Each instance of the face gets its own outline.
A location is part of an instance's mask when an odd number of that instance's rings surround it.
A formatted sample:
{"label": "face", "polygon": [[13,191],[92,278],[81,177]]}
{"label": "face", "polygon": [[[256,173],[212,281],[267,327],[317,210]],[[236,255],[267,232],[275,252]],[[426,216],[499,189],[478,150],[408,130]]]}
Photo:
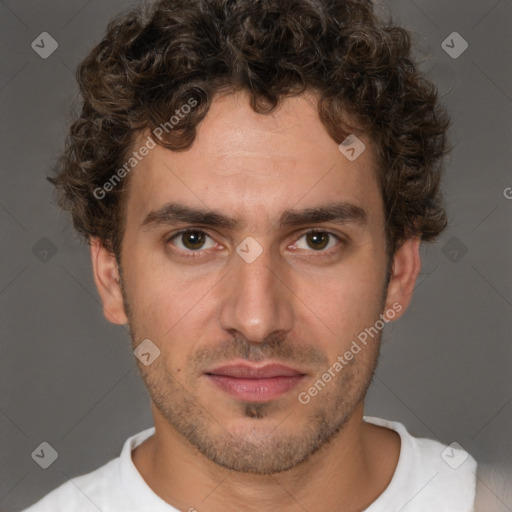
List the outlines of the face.
{"label": "face", "polygon": [[[147,338],[161,352],[149,365],[137,362],[159,418],[211,460],[233,470],[263,474],[285,471],[303,462],[342,429],[365,396],[378,356],[380,331],[361,344],[361,333],[375,325],[398,297],[404,307],[407,300],[396,292],[386,294],[386,258],[383,203],[376,179],[371,142],[361,135],[367,149],[353,162],[342,154],[319,120],[314,100],[306,95],[285,100],[276,113],[265,115],[253,113],[245,93],[216,98],[198,131],[194,146],[185,152],[173,152],[156,145],[132,172],[126,205],[126,225],[121,262],[123,295],[101,291],[108,319],[129,325],[134,348]],[[95,272],[101,274],[102,260],[98,258]],[[341,369],[335,365],[341,355],[344,362]],[[351,350],[352,358],[342,357]]]}

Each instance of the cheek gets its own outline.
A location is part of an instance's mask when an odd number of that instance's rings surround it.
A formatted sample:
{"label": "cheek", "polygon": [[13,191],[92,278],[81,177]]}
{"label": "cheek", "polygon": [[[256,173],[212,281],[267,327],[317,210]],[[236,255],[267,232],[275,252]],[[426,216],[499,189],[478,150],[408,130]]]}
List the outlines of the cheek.
{"label": "cheek", "polygon": [[318,272],[313,275],[296,277],[296,295],[303,300],[307,308],[315,314],[330,334],[329,339],[338,344],[343,344],[350,338],[355,336],[367,327],[374,324],[376,319],[382,311],[383,303],[385,270],[372,262],[370,257],[366,257],[367,264],[363,264],[365,257],[360,255],[355,257],[354,261],[326,272]]}
{"label": "cheek", "polygon": [[210,317],[211,301],[208,297],[208,291],[213,290],[218,279],[213,274],[200,276],[190,267],[184,272],[167,264],[140,265],[134,260],[131,268],[128,294],[133,316],[133,321],[138,333],[150,338],[161,339],[163,343],[168,344],[177,338],[182,338],[185,329],[189,336],[195,332],[204,329],[205,318]]}

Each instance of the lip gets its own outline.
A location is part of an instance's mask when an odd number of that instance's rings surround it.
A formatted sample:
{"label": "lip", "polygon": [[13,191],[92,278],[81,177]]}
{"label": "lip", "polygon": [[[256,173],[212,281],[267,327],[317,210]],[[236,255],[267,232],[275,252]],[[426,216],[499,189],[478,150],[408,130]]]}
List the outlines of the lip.
{"label": "lip", "polygon": [[260,366],[245,364],[231,364],[218,367],[205,373],[206,377],[215,385],[238,400],[249,402],[265,402],[276,399],[290,391],[306,376],[303,372],[280,364],[267,364]]}

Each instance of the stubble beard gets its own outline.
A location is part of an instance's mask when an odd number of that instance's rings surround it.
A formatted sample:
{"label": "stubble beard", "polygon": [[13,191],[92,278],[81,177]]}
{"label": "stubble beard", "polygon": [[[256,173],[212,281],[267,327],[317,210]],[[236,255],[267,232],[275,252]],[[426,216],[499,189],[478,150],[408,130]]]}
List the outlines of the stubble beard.
{"label": "stubble beard", "polygon": [[[180,383],[164,368],[164,358],[160,357],[149,367],[139,364],[139,369],[152,401],[165,420],[189,445],[211,461],[227,469],[238,472],[266,475],[287,471],[305,462],[321,449],[327,448],[348,422],[357,406],[364,400],[374,374],[378,358],[378,349],[372,360],[366,362],[366,366],[354,364],[346,366],[322,391],[307,404],[301,404],[297,399],[288,415],[269,430],[268,426],[277,411],[275,403],[240,403],[234,407],[234,413],[239,421],[243,419],[243,428],[230,432],[216,413],[214,404],[202,404],[189,385]],[[298,424],[295,416],[297,411],[301,420]],[[377,345],[381,340],[374,339]]]}
{"label": "stubble beard", "polygon": [[[288,416],[269,433],[263,433],[259,423],[271,420],[276,408],[274,403],[255,404],[251,403],[239,403],[237,415],[253,423],[237,432],[229,432],[222,424],[222,419],[217,419],[214,410],[209,411],[212,405],[201,405],[200,399],[191,391],[193,384],[185,385],[177,381],[164,366],[164,357],[159,357],[149,367],[138,362],[139,370],[154,405],[172,428],[194,449],[211,461],[227,469],[238,472],[262,475],[269,475],[287,471],[304,463],[317,452],[328,447],[349,421],[355,409],[365,398],[378,362],[381,332],[372,341],[373,347],[366,347],[368,354],[364,357],[357,356],[334,378],[332,382],[307,404],[302,404],[297,400]],[[132,344],[134,349],[138,342],[132,311],[123,286],[121,286]],[[250,354],[265,352],[265,345],[259,344],[255,345],[245,342],[245,349],[236,349],[238,356],[254,360]],[[274,340],[266,346],[271,348],[265,355],[270,358],[277,353],[286,353],[288,349],[277,348],[282,341]],[[303,417],[302,424],[298,430],[295,424],[291,430],[286,418],[293,417],[297,408]]]}

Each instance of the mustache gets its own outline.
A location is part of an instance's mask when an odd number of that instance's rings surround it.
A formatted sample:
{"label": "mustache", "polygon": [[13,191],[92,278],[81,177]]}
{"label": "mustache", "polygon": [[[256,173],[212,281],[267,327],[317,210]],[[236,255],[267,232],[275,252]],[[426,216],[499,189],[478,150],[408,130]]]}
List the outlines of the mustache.
{"label": "mustache", "polygon": [[200,367],[234,359],[241,359],[250,362],[259,362],[267,360],[277,361],[288,365],[293,363],[301,365],[306,363],[311,364],[328,366],[329,361],[326,355],[316,347],[292,340],[284,335],[273,335],[261,342],[253,342],[238,334],[213,347],[198,349],[191,357],[189,362],[195,367]]}

